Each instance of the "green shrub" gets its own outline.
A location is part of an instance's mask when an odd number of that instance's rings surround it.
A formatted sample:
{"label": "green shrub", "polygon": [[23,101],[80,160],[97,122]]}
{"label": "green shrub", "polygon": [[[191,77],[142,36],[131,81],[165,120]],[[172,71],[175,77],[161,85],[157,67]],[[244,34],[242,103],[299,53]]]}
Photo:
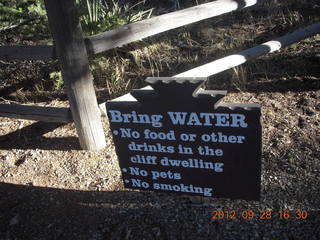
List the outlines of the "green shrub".
{"label": "green shrub", "polygon": [[103,0],[76,0],[79,8],[81,19],[82,28],[86,34],[90,35],[109,30],[126,24],[144,19],[150,17],[153,9],[142,11],[137,10],[136,7],[143,2],[140,2],[130,7],[128,4],[123,5],[118,3],[120,1],[113,0],[108,4]]}

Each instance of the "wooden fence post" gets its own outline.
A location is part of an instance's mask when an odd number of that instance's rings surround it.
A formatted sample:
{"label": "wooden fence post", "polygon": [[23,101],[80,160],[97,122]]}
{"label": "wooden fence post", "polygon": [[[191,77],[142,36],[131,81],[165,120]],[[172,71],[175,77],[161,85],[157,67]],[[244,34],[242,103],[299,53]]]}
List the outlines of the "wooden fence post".
{"label": "wooden fence post", "polygon": [[75,0],[45,0],[48,18],[51,31],[61,68],[63,78],[68,96],[73,119],[75,123],[81,147],[87,150],[96,150],[104,148],[106,144],[100,114],[94,89],[92,77],[89,67],[88,59],[79,18],[78,12],[76,7]]}

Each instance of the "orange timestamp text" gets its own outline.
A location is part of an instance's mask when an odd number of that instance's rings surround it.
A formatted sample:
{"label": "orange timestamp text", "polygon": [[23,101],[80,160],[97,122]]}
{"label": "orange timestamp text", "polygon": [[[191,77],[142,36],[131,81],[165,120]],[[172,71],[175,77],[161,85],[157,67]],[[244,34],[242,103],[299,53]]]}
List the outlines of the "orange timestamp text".
{"label": "orange timestamp text", "polygon": [[239,219],[250,220],[254,219],[261,220],[270,220],[275,218],[287,220],[288,219],[306,220],[307,219],[309,214],[307,210],[303,210],[299,209],[299,210],[292,211],[288,210],[279,210],[275,211],[271,210],[259,210],[261,211],[245,210],[240,211],[232,210],[214,210],[210,212],[211,214],[211,220],[234,219]]}

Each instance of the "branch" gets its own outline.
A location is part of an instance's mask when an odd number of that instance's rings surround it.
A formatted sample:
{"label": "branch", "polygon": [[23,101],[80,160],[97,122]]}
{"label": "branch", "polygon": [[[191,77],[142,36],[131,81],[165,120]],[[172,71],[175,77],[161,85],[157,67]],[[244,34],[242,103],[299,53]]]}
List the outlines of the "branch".
{"label": "branch", "polygon": [[39,19],[40,18],[30,18],[32,19],[22,20],[18,23],[13,25],[0,28],[0,32],[2,32],[15,29],[23,25],[27,25],[26,24]]}

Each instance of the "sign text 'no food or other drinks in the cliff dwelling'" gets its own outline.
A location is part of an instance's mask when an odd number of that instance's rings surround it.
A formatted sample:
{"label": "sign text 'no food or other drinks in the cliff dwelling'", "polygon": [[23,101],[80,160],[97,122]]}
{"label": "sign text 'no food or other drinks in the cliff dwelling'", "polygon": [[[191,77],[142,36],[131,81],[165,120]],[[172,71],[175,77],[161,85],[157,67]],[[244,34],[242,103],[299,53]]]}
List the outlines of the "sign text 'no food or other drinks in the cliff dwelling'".
{"label": "sign text 'no food or other drinks in the cliff dwelling'", "polygon": [[260,193],[261,159],[261,110],[258,104],[245,104],[221,103],[220,100],[226,95],[226,91],[212,91],[202,89],[201,86],[206,79],[200,78],[147,78],[147,82],[153,87],[139,90],[133,90],[130,94],[108,102],[106,107],[125,187],[129,188],[213,197],[218,197],[248,199],[259,199]]}

